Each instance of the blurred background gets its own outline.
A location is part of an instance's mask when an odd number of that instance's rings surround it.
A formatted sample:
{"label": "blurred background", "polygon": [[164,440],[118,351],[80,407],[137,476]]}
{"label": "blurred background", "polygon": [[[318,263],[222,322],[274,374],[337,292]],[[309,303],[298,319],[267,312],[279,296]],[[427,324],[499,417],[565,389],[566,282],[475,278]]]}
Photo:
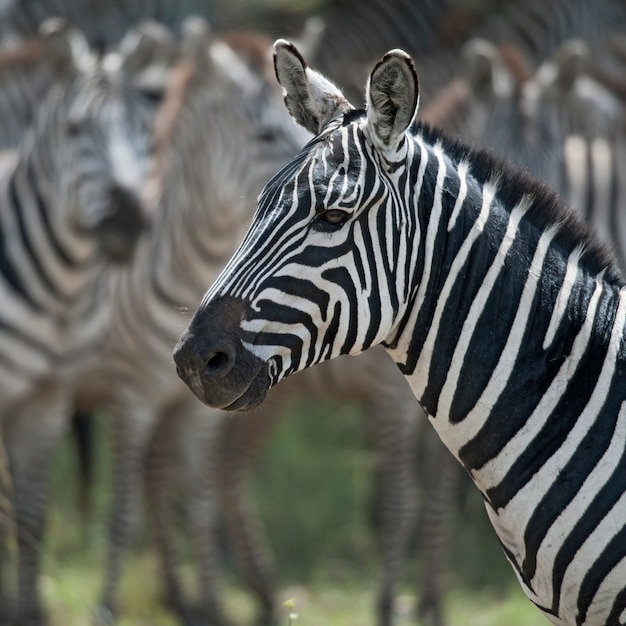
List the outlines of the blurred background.
{"label": "blurred background", "polygon": [[[623,263],[626,241],[624,112],[626,43],[626,0],[149,0],[0,0],[0,140],[5,154],[22,154],[57,79],[42,75],[49,58],[24,54],[26,43],[42,39],[47,18],[62,17],[83,35],[71,40],[75,56],[115,59],[152,112],[151,147],[142,199],[150,208],[152,223],[129,264],[111,269],[104,279],[112,284],[104,299],[114,308],[102,345],[67,385],[74,407],[45,467],[51,486],[45,533],[28,538],[40,556],[35,576],[48,622],[54,626],[94,624],[207,626],[215,624],[433,624],[535,624],[542,620],[523,595],[488,523],[480,497],[432,434],[423,415],[381,354],[357,364],[346,363],[293,385],[256,414],[223,416],[199,407],[187,389],[164,390],[176,377],[169,351],[201,296],[240,238],[262,184],[307,141],[286,121],[271,65],[271,42],[278,37],[294,40],[309,63],[337,83],[355,106],[362,106],[364,85],[374,62],[390,48],[402,47],[414,57],[421,79],[421,119],[480,147],[492,149],[547,181],[590,221]],[[17,480],[25,501],[46,488]],[[11,440],[7,437],[8,460],[15,463]],[[40,625],[42,617],[14,623]],[[37,439],[36,425],[24,439]],[[296,608],[282,606],[293,597]]]}

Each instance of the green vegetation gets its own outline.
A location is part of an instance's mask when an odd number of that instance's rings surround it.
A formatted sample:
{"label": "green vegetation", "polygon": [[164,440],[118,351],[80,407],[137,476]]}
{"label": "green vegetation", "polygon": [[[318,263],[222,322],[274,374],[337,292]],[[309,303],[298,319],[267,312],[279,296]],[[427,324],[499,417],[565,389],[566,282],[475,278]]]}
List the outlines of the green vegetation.
{"label": "green vegetation", "polygon": [[[361,410],[357,404],[301,401],[285,416],[265,446],[250,480],[279,565],[282,599],[295,598],[297,617],[290,626],[329,624],[338,626],[374,624],[373,609],[378,573],[378,561],[369,521],[371,474],[376,458],[367,443]],[[60,452],[53,473],[55,494],[43,562],[46,603],[52,613],[52,626],[85,626],[89,621],[101,587],[106,541],[106,512],[110,494],[107,421],[101,416],[97,420],[97,474],[92,494],[92,511],[89,523],[82,521],[76,505],[75,459],[68,441]],[[541,618],[519,589],[488,524],[480,499],[473,491],[455,521],[450,544],[450,562],[446,564],[446,608],[451,623],[481,626],[501,625],[520,626],[541,623]],[[172,626],[178,622],[162,606],[159,564],[147,534],[143,532],[131,555],[121,583],[121,626]],[[225,601],[230,614],[241,624],[250,623],[255,607],[226,558],[225,567]],[[398,600],[399,625],[411,623],[420,564],[417,552],[407,559],[406,580]],[[184,580],[193,588],[193,566],[190,562],[183,570]],[[286,608],[284,626],[288,624],[289,612]]]}

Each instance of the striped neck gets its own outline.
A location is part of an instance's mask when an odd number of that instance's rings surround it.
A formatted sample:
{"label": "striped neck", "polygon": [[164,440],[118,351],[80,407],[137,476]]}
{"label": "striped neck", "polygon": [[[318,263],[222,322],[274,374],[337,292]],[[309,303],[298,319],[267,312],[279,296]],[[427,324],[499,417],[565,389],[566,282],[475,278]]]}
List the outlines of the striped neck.
{"label": "striped neck", "polygon": [[[626,299],[623,284],[591,237],[580,234],[580,228],[539,188],[531,185],[509,205],[511,171],[501,170],[500,187],[469,175],[475,165],[467,158],[467,169],[428,150],[429,179],[437,181],[428,220],[420,206],[416,213],[424,224],[421,244],[426,251],[413,296],[388,350],[403,371],[443,442],[464,465],[483,495],[490,520],[527,596],[548,616],[559,616],[559,623],[580,624],[619,623],[606,617],[622,610],[623,569],[615,568],[615,580],[605,574],[624,557],[623,525],[626,455],[626,349],[625,340]],[[447,202],[436,200],[442,189],[455,190]],[[463,205],[458,219],[450,219],[460,201]],[[593,576],[584,576],[592,562]]]}
{"label": "striped neck", "polygon": [[510,188],[509,173],[504,169],[499,180],[481,180],[480,165],[465,154],[460,161],[450,157],[441,143],[431,144],[419,133],[416,137],[424,174],[416,179],[417,206],[408,209],[417,216],[420,257],[411,299],[387,346],[451,451],[470,469],[480,468],[499,449],[494,439],[490,448],[482,439],[474,446],[465,445],[486,423],[496,434],[501,427],[509,434],[522,427],[552,388],[580,384],[583,377],[592,385],[600,379],[604,361],[619,341],[624,318],[621,282],[610,269],[603,271],[604,257],[596,257],[593,239],[578,237],[579,224],[563,222],[566,215],[553,196],[535,184],[528,192],[513,194]]}

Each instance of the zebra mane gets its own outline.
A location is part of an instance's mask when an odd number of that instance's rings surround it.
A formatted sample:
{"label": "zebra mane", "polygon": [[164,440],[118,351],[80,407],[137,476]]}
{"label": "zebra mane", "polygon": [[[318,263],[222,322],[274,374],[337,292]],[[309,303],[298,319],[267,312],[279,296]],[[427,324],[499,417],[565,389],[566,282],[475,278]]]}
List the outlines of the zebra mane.
{"label": "zebra mane", "polygon": [[514,207],[525,194],[531,196],[533,201],[528,213],[529,219],[543,229],[553,225],[558,227],[557,242],[561,242],[565,249],[571,249],[582,243],[583,249],[582,258],[591,271],[599,273],[604,271],[607,279],[622,284],[624,280],[613,251],[609,245],[600,240],[593,227],[574,210],[566,205],[562,199],[554,190],[534,176],[525,168],[517,166],[488,149],[477,148],[465,143],[461,140],[451,138],[441,131],[417,120],[411,129],[412,133],[421,136],[430,145],[440,144],[446,154],[457,167],[463,161],[469,162],[471,173],[481,185],[494,180],[498,181],[497,197],[507,206]]}
{"label": "zebra mane", "polygon": [[[458,139],[451,138],[442,131],[420,120],[415,120],[410,130],[411,134],[420,136],[430,145],[440,144],[456,168],[462,162],[468,162],[473,176],[481,186],[490,181],[498,180],[497,196],[508,207],[514,207],[524,195],[530,196],[533,200],[527,214],[534,224],[543,229],[553,226],[558,226],[557,242],[561,242],[565,249],[570,250],[582,244],[582,259],[593,273],[603,272],[607,280],[622,284],[624,279],[612,248],[599,238],[593,226],[582,218],[576,211],[566,205],[558,194],[524,167],[517,166],[488,149],[477,148]],[[357,109],[344,114],[342,125],[347,125],[366,114],[363,109]],[[316,142],[317,138],[305,147],[305,152]]]}

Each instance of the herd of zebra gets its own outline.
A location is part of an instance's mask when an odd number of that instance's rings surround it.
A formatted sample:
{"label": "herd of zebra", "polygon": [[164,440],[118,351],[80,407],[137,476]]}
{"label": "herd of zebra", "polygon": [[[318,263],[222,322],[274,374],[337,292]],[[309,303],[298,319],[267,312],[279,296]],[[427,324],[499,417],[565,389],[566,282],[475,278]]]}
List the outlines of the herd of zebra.
{"label": "herd of zebra", "polygon": [[[46,622],[38,582],[51,461],[74,413],[105,410],[112,425],[113,493],[102,595],[93,615],[97,624],[113,624],[118,614],[118,583],[143,494],[162,564],[168,604],[185,624],[229,625],[222,601],[216,523],[223,517],[242,578],[259,601],[259,624],[277,623],[276,575],[271,552],[247,495],[246,483],[257,453],[292,398],[306,393],[361,401],[378,459],[375,484],[382,577],[376,620],[382,626],[393,622],[393,600],[417,517],[421,515],[428,572],[422,590],[421,613],[435,626],[444,622],[439,599],[439,573],[455,482],[465,478],[427,424],[410,386],[381,347],[336,359],[288,379],[249,418],[231,419],[199,402],[175,374],[171,351],[209,285],[215,281],[244,236],[263,185],[339,112],[345,115],[345,128],[333,121],[323,133],[340,132],[351,161],[364,158],[348,123],[360,123],[346,99],[323,80],[314,95],[330,94],[318,111],[313,97],[300,103],[309,88],[296,50],[283,45],[281,77],[289,112],[274,74],[270,41],[265,33],[239,30],[214,33],[204,17],[183,15],[212,3],[98,0],[7,3],[0,26],[0,203],[0,397],[3,452],[0,468],[0,624],[36,626]],[[294,37],[311,65],[345,88],[344,95],[358,106],[372,63],[390,48],[403,47],[413,56],[419,77],[420,118],[451,135],[496,151],[550,184],[594,226],[602,243],[588,241],[592,265],[605,263],[611,247],[626,268],[625,145],[623,74],[626,61],[626,5],[623,0],[441,1],[374,1],[323,4],[323,21],[310,19]],[[271,372],[273,381],[317,361],[386,339],[337,316],[334,332],[345,338],[343,347],[329,342],[300,353],[305,334],[269,338],[293,353]],[[435,164],[452,155],[459,178],[441,190],[447,169],[419,174],[439,196],[437,211],[453,210],[453,193],[478,194],[469,184],[469,156],[423,125],[417,151],[433,142]],[[555,623],[624,623],[619,612],[602,621],[589,611],[576,622],[559,613],[559,601],[536,594],[536,556],[518,555],[502,524],[493,523],[530,596]],[[186,598],[179,575],[180,556],[172,532],[180,475],[186,478],[188,528],[198,565],[198,601]],[[305,299],[299,294],[306,272],[285,283],[285,268],[255,309],[264,313],[277,295],[285,298],[277,314],[284,330],[298,305],[318,294],[317,310],[332,300],[309,280]],[[484,359],[481,382],[498,364],[492,354],[482,356],[447,308],[441,310],[451,333],[476,360]],[[346,211],[333,208],[316,227],[320,266]],[[456,438],[450,446],[473,476],[494,458]],[[185,362],[178,368],[205,402],[224,407],[229,385],[222,377],[217,398],[204,395],[200,374],[188,375]],[[485,156],[479,176],[487,196],[508,167]],[[421,488],[414,467],[417,446],[439,470]],[[434,416],[440,388],[438,378],[419,395],[429,415]],[[235,299],[217,336],[234,332],[242,314]],[[479,291],[480,272],[496,251],[496,245],[465,280],[468,292]],[[446,356],[433,361],[439,375],[453,370],[460,385],[466,374]],[[470,399],[446,399],[458,414],[483,388],[465,383]],[[230,362],[227,349],[204,362],[218,373]],[[607,307],[599,295],[580,289],[586,307]],[[346,179],[344,189],[328,188],[329,198],[348,197],[355,184]],[[373,282],[364,277],[367,259],[352,274],[373,293]],[[514,499],[494,482],[487,500]],[[306,161],[302,155],[275,182],[281,184]],[[354,165],[345,157],[336,170],[338,184]],[[564,244],[546,217],[540,223],[562,248]],[[516,250],[504,219],[498,226],[509,248]],[[520,323],[503,307],[503,329]],[[340,271],[329,280],[351,294]],[[427,325],[420,341],[429,346],[436,338]],[[500,337],[480,335],[495,353]],[[364,315],[373,328],[386,311]],[[456,267],[452,261],[441,270],[441,284]],[[534,390],[526,392],[521,413],[532,403]],[[447,230],[465,229],[456,215]],[[593,384],[574,379],[591,396]],[[516,215],[537,210],[521,203]],[[277,246],[288,243],[268,235],[267,242]],[[455,306],[465,312],[472,307],[469,300]],[[433,245],[418,260],[427,264]],[[496,454],[496,437],[486,446]],[[402,350],[402,327],[395,350]]]}

